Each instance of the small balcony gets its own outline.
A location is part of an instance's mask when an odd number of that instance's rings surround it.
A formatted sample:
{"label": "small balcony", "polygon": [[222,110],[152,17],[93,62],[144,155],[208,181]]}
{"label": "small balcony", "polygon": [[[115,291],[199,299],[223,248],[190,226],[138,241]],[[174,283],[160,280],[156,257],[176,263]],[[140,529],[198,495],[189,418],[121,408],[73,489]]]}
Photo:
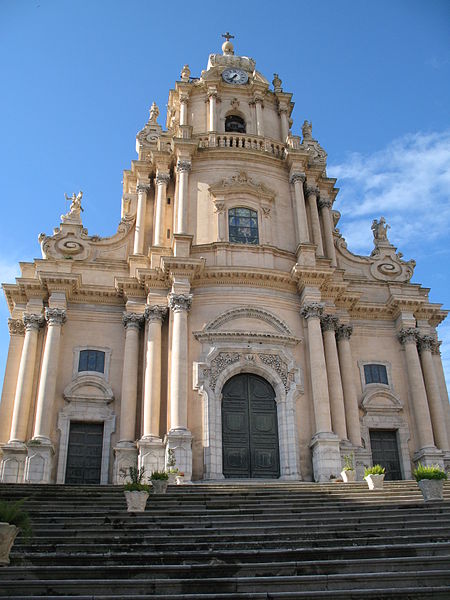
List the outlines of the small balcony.
{"label": "small balcony", "polygon": [[225,148],[247,150],[254,152],[260,152],[271,155],[280,159],[284,159],[286,154],[286,146],[279,141],[270,138],[248,134],[232,133],[210,133],[210,134],[199,136],[198,141],[198,149]]}

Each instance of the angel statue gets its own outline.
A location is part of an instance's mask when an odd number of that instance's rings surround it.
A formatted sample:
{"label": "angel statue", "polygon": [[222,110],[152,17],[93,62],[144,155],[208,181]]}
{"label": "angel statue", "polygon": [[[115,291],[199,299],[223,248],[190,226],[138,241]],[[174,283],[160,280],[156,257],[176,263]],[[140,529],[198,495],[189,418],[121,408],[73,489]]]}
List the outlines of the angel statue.
{"label": "angel statue", "polygon": [[76,196],[74,192],[70,198],[65,192],[65,198],[67,201],[71,201],[69,212],[65,215],[60,216],[63,222],[81,222],[80,212],[84,211],[81,205],[81,201],[83,194],[81,190]]}
{"label": "angel statue", "polygon": [[385,217],[380,217],[380,221],[374,219],[371,226],[371,230],[373,231],[374,241],[388,241],[387,235],[387,231],[390,227],[386,222]]}

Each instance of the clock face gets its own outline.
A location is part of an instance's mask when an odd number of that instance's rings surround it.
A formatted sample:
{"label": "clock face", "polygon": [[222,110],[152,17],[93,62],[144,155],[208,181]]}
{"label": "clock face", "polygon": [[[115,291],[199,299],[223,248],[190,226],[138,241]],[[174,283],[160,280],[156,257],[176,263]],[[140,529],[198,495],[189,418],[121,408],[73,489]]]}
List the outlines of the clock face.
{"label": "clock face", "polygon": [[229,68],[223,71],[222,76],[223,80],[228,83],[231,84],[241,85],[247,83],[248,79],[248,76],[246,72],[240,69]]}

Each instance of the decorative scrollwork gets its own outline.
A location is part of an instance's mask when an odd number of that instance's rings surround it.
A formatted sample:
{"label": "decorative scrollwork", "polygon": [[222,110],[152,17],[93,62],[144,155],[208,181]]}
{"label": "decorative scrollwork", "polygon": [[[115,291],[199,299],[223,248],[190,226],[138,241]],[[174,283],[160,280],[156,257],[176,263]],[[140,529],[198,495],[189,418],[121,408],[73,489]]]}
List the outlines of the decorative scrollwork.
{"label": "decorative scrollwork", "polygon": [[23,314],[23,321],[26,331],[37,331],[44,323],[44,318],[42,315],[32,314]]}
{"label": "decorative scrollwork", "polygon": [[144,318],[142,314],[134,313],[128,313],[124,312],[122,320],[123,324],[126,328],[134,328],[132,327],[139,329],[142,323]]}
{"label": "decorative scrollwork", "polygon": [[155,305],[153,306],[146,306],[144,313],[144,317],[147,322],[154,322],[158,321],[162,323],[166,316],[169,309],[165,306],[159,305]]}
{"label": "decorative scrollwork", "polygon": [[169,296],[169,305],[170,309],[174,312],[189,311],[191,307],[193,295],[191,294],[180,294],[170,293]]}
{"label": "decorative scrollwork", "polygon": [[204,370],[204,375],[209,378],[209,385],[212,390],[215,390],[217,382],[218,377],[224,370],[228,366],[239,361],[241,355],[237,352],[220,352],[211,362],[211,366]]}
{"label": "decorative scrollwork", "polygon": [[67,318],[67,314],[65,309],[55,308],[51,308],[49,307],[45,309],[45,318],[49,326],[59,325],[60,326],[65,322]]}
{"label": "decorative scrollwork", "polygon": [[307,320],[311,318],[321,318],[323,313],[324,307],[323,303],[312,302],[303,306],[300,311],[300,315]]}
{"label": "decorative scrollwork", "polygon": [[21,319],[17,319],[9,318],[8,321],[8,326],[10,335],[24,335],[25,330],[25,326],[23,321]]}
{"label": "decorative scrollwork", "polygon": [[329,314],[323,314],[321,317],[321,326],[323,331],[336,331],[339,325],[339,320],[337,316]]}
{"label": "decorative scrollwork", "polygon": [[416,344],[418,339],[419,331],[417,328],[410,327],[412,328],[403,328],[398,334],[398,339],[402,345],[409,344]]}

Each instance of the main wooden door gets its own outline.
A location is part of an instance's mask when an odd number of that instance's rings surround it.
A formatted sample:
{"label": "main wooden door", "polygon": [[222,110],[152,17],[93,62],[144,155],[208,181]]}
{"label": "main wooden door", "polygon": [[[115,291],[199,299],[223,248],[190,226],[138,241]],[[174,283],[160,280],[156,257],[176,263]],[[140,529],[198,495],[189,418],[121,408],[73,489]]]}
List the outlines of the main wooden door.
{"label": "main wooden door", "polygon": [[280,473],[277,413],[274,390],[270,384],[261,377],[251,374],[239,374],[229,380],[223,388],[222,411],[223,472],[225,478],[278,478]]}
{"label": "main wooden door", "polygon": [[379,464],[386,468],[385,480],[401,480],[402,478],[400,463],[397,440],[397,432],[394,430],[370,430],[370,439],[372,454],[372,458],[373,464]]}
{"label": "main wooden door", "polygon": [[70,427],[68,453],[67,460],[65,483],[76,484],[100,484],[103,438],[103,423],[70,422]]}

